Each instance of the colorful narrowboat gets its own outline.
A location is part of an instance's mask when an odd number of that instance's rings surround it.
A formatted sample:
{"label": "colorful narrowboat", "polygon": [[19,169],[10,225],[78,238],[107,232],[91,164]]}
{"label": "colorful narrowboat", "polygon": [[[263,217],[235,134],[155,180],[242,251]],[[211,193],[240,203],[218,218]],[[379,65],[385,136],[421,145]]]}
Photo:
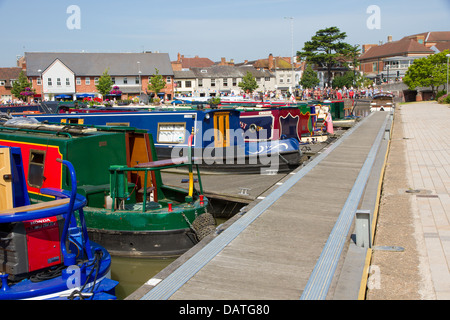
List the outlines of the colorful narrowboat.
{"label": "colorful narrowboat", "polygon": [[374,95],[370,104],[371,105],[370,110],[371,112],[378,111],[392,111],[394,108],[395,104],[394,100],[394,96],[392,93],[388,92],[379,92],[381,93],[374,94]]}
{"label": "colorful narrowboat", "polygon": [[195,162],[203,170],[225,173],[259,173],[271,170],[286,172],[296,168],[301,162],[301,152],[298,140],[289,138],[284,140],[244,141],[245,134],[240,125],[240,111],[233,109],[199,109],[190,108],[186,110],[170,110],[123,112],[83,113],[52,114],[35,116],[36,120],[57,123],[74,123],[94,125],[121,126],[128,126],[146,130],[155,137],[155,147],[160,160],[176,158],[185,155],[189,136],[193,131],[193,151]]}
{"label": "colorful narrowboat", "polygon": [[[0,145],[15,147],[20,147],[23,153],[25,177],[30,197],[38,201],[45,201],[49,197],[41,192],[42,188],[71,189],[67,170],[53,160],[57,158],[71,161],[77,171],[77,192],[87,199],[85,213],[89,235],[91,239],[103,245],[113,255],[154,257],[177,256],[185,252],[198,242],[205,231],[195,225],[198,220],[209,216],[208,224],[201,228],[210,230],[211,218],[207,212],[208,200],[203,194],[199,170],[197,170],[199,189],[195,187],[191,160],[188,156],[171,160],[158,160],[151,135],[144,130],[140,130],[130,127],[105,127],[100,128],[75,125],[46,125],[30,118],[13,118],[0,126]],[[168,186],[163,184],[160,169],[189,166],[189,189]]]}
{"label": "colorful narrowboat", "polygon": [[[0,278],[1,285],[0,300],[115,300],[115,288],[119,282],[110,279],[111,256],[105,248],[89,239],[83,208],[86,204],[86,198],[77,193],[77,181],[75,171],[71,163],[65,160],[49,164],[60,168],[64,165],[71,181],[71,190],[44,188],[39,191],[53,200],[35,204],[31,204],[27,189],[21,148],[1,146],[0,151],[1,164],[0,191],[0,249],[2,260]],[[78,219],[74,216],[78,211]]]}

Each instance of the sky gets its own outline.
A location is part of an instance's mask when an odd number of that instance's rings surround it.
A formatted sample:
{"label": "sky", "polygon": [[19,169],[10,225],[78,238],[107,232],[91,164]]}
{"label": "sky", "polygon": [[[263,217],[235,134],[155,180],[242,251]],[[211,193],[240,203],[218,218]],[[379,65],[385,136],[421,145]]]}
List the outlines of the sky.
{"label": "sky", "polygon": [[0,67],[15,67],[17,56],[23,56],[25,52],[138,52],[148,51],[168,53],[171,61],[176,60],[178,52],[186,57],[205,57],[218,62],[223,56],[227,61],[233,59],[237,63],[249,60],[267,58],[270,53],[276,56],[290,56],[303,48],[304,44],[320,29],[335,26],[347,34],[345,41],[353,45],[372,44],[386,41],[390,34],[396,41],[405,36],[430,31],[450,31],[450,0],[298,0],[136,0],[121,1],[111,0],[22,0],[0,0],[0,20],[2,24],[0,42]]}

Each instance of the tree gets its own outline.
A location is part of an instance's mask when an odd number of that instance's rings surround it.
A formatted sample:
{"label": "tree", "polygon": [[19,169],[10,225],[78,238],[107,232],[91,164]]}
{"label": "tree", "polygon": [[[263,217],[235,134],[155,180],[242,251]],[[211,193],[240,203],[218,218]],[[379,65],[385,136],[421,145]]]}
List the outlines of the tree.
{"label": "tree", "polygon": [[354,72],[352,71],[347,71],[344,75],[335,77],[332,82],[332,87],[335,88],[343,88],[344,86],[348,88],[349,88],[358,82]]}
{"label": "tree", "polygon": [[447,74],[447,59],[445,55],[449,53],[449,49],[445,51],[422,58],[414,60],[413,64],[408,69],[402,81],[412,90],[414,90],[418,87],[431,87],[434,95],[436,95],[440,86],[445,86]]}
{"label": "tree", "polygon": [[258,88],[258,85],[254,76],[253,76],[248,70],[246,74],[243,78],[241,82],[240,81],[238,85],[244,92],[248,92],[251,93]]}
{"label": "tree", "polygon": [[300,81],[300,84],[305,88],[312,88],[316,87],[319,83],[320,81],[317,75],[317,72],[315,72],[310,64],[307,64],[307,65],[304,72],[303,71],[302,77]]}
{"label": "tree", "polygon": [[12,87],[11,92],[15,97],[24,101],[26,101],[28,97],[35,94],[35,90],[33,89],[32,88],[32,83],[28,81],[27,77],[26,76],[23,71],[21,69],[18,79],[14,82]]}
{"label": "tree", "polygon": [[160,91],[166,86],[166,83],[162,75],[159,74],[159,70],[155,68],[155,73],[151,78],[148,85],[148,89],[149,91],[153,91],[155,93],[156,97]]}
{"label": "tree", "polygon": [[113,84],[112,80],[109,74],[108,73],[109,69],[110,68],[106,69],[100,78],[99,77],[98,83],[96,86],[98,92],[104,96],[108,94],[111,91]]}
{"label": "tree", "polygon": [[330,27],[324,29],[318,30],[314,36],[312,36],[311,40],[304,43],[303,51],[297,51],[297,55],[299,59],[306,59],[307,62],[316,64],[316,65],[324,67],[327,71],[327,81],[329,87],[331,84],[332,68],[342,63],[342,58],[347,57],[351,57],[351,53],[353,48],[350,44],[341,41],[346,38],[346,32],[340,32],[339,28],[335,27]]}

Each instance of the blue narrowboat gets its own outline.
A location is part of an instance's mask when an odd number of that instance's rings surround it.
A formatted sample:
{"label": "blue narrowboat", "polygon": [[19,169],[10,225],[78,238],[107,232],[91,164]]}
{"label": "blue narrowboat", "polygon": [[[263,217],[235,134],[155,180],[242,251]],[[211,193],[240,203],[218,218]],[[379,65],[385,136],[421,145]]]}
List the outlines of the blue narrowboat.
{"label": "blue narrowboat", "polygon": [[[111,256],[105,248],[89,240],[83,210],[87,199],[76,192],[77,184],[75,172],[71,163],[65,160],[59,160],[68,168],[71,178],[72,190],[66,190],[48,188],[40,189],[43,193],[56,198],[52,201],[30,204],[25,180],[21,149],[16,147],[0,147],[1,168],[0,233],[0,249],[2,260],[0,278],[0,300],[114,300],[117,281],[109,279],[111,263]],[[78,210],[78,218],[74,217]]]}
{"label": "blue narrowboat", "polygon": [[154,137],[158,158],[162,160],[177,158],[186,154],[188,143],[188,137],[193,133],[193,154],[196,162],[202,170],[230,173],[258,173],[270,171],[284,172],[292,170],[300,164],[301,156],[299,140],[292,138],[282,140],[262,139],[253,139],[257,133],[241,129],[240,111],[233,109],[187,109],[185,110],[167,110],[120,112],[104,112],[98,113],[82,112],[36,115],[32,116],[41,122],[90,125],[129,126],[146,130]]}

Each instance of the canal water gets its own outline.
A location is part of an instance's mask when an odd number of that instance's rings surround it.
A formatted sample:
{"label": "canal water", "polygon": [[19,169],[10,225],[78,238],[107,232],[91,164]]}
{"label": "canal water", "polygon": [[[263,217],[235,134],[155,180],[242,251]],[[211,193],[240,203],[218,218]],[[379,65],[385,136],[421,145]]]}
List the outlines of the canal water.
{"label": "canal water", "polygon": [[128,296],[136,290],[155,275],[158,273],[175,260],[175,258],[167,259],[155,259],[120,257],[114,256],[112,259],[111,278],[120,282],[116,288],[116,295],[118,300],[122,300]]}
{"label": "canal water", "polygon": [[[116,288],[116,296],[118,300],[123,300],[150,279],[157,274],[171,263],[177,259],[175,258],[160,259],[150,258],[135,258],[114,256],[112,257],[111,278],[120,282]],[[216,225],[220,225],[228,219],[216,218]]]}

